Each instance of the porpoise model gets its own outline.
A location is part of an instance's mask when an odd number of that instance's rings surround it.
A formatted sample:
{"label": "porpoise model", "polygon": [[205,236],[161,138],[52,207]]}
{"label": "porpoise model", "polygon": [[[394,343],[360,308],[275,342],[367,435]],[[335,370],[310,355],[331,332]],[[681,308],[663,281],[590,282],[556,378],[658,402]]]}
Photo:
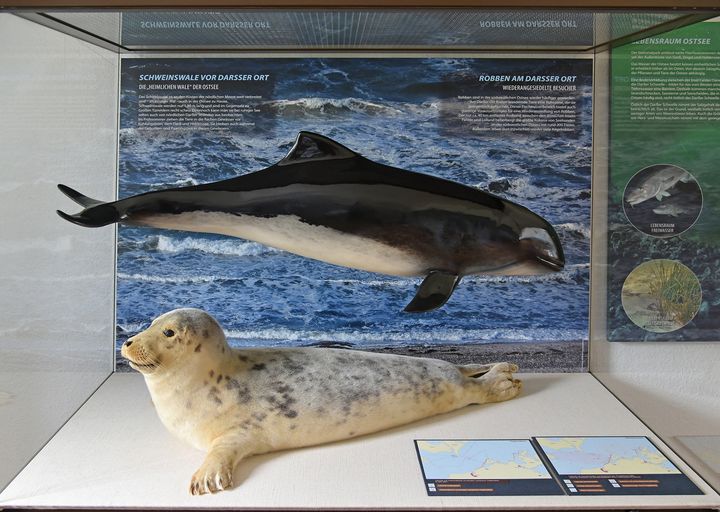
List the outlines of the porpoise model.
{"label": "porpoise model", "polygon": [[691,179],[690,174],[678,167],[674,166],[662,166],[657,169],[651,170],[637,184],[627,191],[625,200],[632,206],[639,204],[654,197],[659,201],[671,195],[669,190],[679,182],[687,182]]}
{"label": "porpoise model", "polygon": [[483,191],[443,179],[376,163],[326,137],[311,132],[300,132],[293,147],[283,159],[266,169],[213,183],[149,192],[107,203],[91,199],[64,185],[58,185],[60,190],[84,208],[79,214],[71,215],[58,211],[61,217],[80,226],[97,227],[119,222],[129,225],[220,234],[247,239],[306,257],[337,265],[394,276],[424,276],[424,280],[404,311],[423,312],[439,308],[448,300],[462,277],[469,274],[530,275],[559,271],[564,267],[564,255],[557,233],[547,221],[527,208]]}

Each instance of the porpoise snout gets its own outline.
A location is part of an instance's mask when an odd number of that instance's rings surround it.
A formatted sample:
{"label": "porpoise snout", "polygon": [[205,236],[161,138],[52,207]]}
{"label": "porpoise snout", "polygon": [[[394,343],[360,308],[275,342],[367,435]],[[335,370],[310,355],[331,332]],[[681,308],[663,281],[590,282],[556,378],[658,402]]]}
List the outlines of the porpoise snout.
{"label": "porpoise snout", "polygon": [[559,238],[553,228],[548,223],[548,227],[529,227],[522,230],[520,237],[520,241],[539,262],[551,270],[555,271],[559,271],[563,269],[565,265],[565,260],[563,250]]}

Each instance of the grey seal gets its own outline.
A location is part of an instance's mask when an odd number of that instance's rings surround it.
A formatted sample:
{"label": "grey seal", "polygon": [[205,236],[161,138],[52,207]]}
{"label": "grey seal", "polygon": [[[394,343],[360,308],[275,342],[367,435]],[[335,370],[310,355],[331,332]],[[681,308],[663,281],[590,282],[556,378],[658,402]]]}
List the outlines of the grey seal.
{"label": "grey seal", "polygon": [[440,360],[374,353],[343,349],[311,348],[231,349],[217,320],[203,311],[194,309],[179,309],[164,314],[153,321],[149,328],[126,341],[120,350],[132,367],[142,373],[160,419],[173,434],[209,454],[192,477],[190,487],[191,494],[212,493],[233,487],[233,471],[241,460],[251,455],[347,439],[393,427],[467,406],[511,399],[519,394],[522,382],[512,377],[518,366],[507,363],[456,365]]}

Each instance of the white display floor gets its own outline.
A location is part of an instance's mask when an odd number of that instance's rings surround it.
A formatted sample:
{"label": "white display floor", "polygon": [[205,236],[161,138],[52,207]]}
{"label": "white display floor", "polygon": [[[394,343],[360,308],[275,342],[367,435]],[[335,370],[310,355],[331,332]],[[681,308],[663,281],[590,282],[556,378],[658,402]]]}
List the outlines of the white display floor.
{"label": "white display floor", "polygon": [[[158,420],[140,374],[114,374],[0,495],[0,508],[48,507],[63,508],[194,508],[275,509],[279,508],[388,509],[581,509],[720,508],[720,496],[679,459],[590,374],[524,374],[525,390],[519,398],[505,403],[471,407],[395,429],[349,441],[255,457],[243,462],[234,475],[239,487],[216,495],[192,497],[187,490],[191,475],[203,460],[203,454],[171,437]],[[413,442],[417,438],[522,438],[544,436],[606,435],[648,436],[705,492],[705,496],[673,496],[617,497],[598,496],[492,497],[427,497]]]}

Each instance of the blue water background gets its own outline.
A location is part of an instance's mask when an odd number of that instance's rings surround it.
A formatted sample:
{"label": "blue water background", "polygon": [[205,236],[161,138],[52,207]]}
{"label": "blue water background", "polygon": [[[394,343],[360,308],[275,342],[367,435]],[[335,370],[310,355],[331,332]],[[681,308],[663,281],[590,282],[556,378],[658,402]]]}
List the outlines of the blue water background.
{"label": "blue water background", "polygon": [[[215,181],[262,169],[277,162],[287,153],[300,129],[314,131],[330,137],[373,160],[393,166],[431,174],[485,190],[490,189],[541,214],[556,227],[566,253],[567,267],[560,273],[529,277],[465,276],[447,305],[426,315],[402,313],[422,279],[392,277],[335,266],[286,253],[251,242],[220,236],[120,226],[118,244],[117,318],[118,343],[149,325],[152,318],[175,307],[198,307],[207,310],[222,323],[233,346],[284,346],[326,341],[347,342],[358,346],[515,341],[580,341],[588,339],[591,134],[591,63],[586,60],[398,59],[318,59],[272,60],[188,59],[156,60],[124,59],[121,109],[119,197],[153,190]],[[192,67],[234,73],[248,69],[272,74],[274,91],[264,104],[273,121],[255,132],[149,132],[135,128],[138,71],[157,71],[159,66],[169,70]],[[581,131],[567,134],[511,134],[507,137],[449,136],[441,126],[443,104],[460,90],[452,84],[456,76],[466,85],[474,73],[573,73],[579,75]]]}

